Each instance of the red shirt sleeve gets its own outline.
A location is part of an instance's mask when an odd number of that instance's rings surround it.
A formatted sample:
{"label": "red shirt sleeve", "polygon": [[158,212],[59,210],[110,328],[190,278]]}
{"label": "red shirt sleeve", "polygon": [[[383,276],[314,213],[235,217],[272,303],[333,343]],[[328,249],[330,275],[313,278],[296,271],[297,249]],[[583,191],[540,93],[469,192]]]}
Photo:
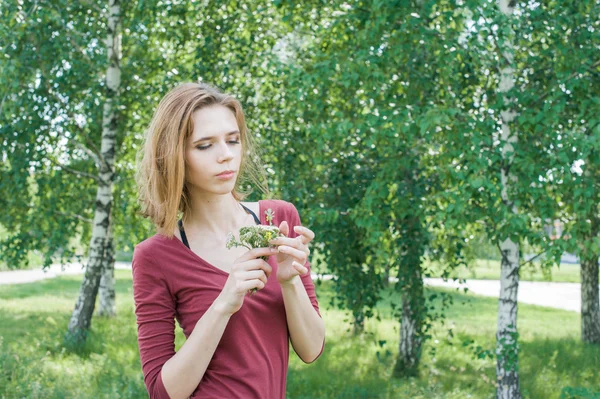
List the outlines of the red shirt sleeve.
{"label": "red shirt sleeve", "polygon": [[[322,318],[322,316],[320,312],[314,285],[311,275],[311,268],[310,263],[307,258],[307,262],[303,265],[308,269],[308,273],[300,276],[309,298],[312,304],[318,315]],[[288,222],[290,225],[289,238],[296,238],[299,234],[294,231],[294,226],[298,225],[302,226],[301,220],[297,209],[294,205],[290,203],[290,213],[288,217]],[[319,358],[323,352],[325,344],[325,338],[320,352],[315,359],[315,360]]]}
{"label": "red shirt sleeve", "polygon": [[142,245],[135,246],[132,263],[133,289],[135,308],[135,312],[138,328],[138,344],[139,348],[144,380],[150,399],[170,399],[162,380],[161,373],[162,367],[175,353],[175,301],[160,270],[154,263],[150,254],[149,255]]}

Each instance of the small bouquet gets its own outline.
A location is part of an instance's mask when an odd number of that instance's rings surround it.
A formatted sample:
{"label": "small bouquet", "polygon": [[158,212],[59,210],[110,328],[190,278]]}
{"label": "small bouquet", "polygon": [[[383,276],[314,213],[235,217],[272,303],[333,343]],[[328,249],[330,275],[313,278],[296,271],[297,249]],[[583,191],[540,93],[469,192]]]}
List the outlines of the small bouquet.
{"label": "small bouquet", "polygon": [[[238,242],[232,232],[228,233],[226,244],[227,249],[243,246],[250,250],[254,248],[275,247],[274,245],[269,244],[269,241],[280,236],[285,236],[280,232],[278,227],[272,225],[273,211],[269,208],[266,212],[266,218],[270,225],[255,225],[242,227],[239,232],[239,240]],[[252,295],[257,292],[256,288],[249,290],[249,294]],[[259,257],[267,262],[268,256],[261,256]]]}

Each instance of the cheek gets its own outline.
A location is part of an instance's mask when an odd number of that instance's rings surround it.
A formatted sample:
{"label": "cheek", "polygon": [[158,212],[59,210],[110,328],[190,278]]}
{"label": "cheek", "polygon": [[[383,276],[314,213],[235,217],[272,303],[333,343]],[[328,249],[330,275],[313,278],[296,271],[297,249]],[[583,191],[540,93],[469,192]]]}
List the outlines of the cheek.
{"label": "cheek", "polygon": [[196,153],[188,153],[186,159],[186,172],[192,172],[194,176],[205,174],[209,168],[206,167],[207,161],[207,157],[202,155],[200,150],[196,150]]}

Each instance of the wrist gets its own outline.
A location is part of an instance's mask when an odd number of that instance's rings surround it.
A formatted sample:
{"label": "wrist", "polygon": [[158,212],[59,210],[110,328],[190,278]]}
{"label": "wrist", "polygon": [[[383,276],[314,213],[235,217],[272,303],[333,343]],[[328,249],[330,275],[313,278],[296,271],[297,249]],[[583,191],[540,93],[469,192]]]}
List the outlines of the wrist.
{"label": "wrist", "polygon": [[222,317],[231,317],[233,313],[227,312],[226,307],[222,302],[218,296],[217,299],[213,302],[212,309],[216,314]]}
{"label": "wrist", "polygon": [[291,288],[298,287],[296,286],[302,285],[301,279],[300,276],[294,276],[293,278],[287,281],[281,282],[280,283],[282,289]]}

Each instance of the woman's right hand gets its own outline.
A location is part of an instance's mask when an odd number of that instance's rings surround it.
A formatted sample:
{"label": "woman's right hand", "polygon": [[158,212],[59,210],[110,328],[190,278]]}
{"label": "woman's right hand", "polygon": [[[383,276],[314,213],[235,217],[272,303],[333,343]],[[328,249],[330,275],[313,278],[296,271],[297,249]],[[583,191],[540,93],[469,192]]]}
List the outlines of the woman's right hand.
{"label": "woman's right hand", "polygon": [[272,272],[272,268],[267,262],[260,258],[262,255],[267,257],[276,253],[278,249],[266,248],[254,248],[245,253],[235,261],[228,278],[217,300],[220,304],[221,309],[228,314],[232,315],[241,309],[244,298],[249,291],[255,288],[259,290],[265,287],[268,279]]}

